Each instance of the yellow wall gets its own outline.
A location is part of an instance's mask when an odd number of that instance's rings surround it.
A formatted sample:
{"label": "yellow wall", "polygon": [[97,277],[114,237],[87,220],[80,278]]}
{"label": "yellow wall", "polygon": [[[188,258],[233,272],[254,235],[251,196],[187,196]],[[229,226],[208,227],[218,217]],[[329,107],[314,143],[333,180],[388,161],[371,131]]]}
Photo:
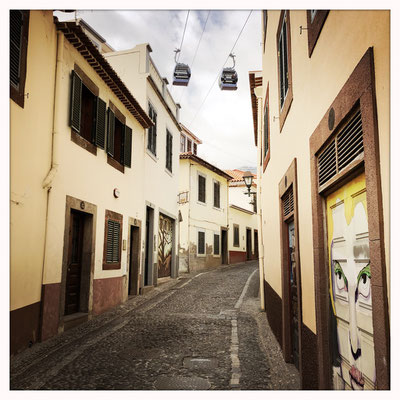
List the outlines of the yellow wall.
{"label": "yellow wall", "polygon": [[261,179],[262,190],[263,228],[265,259],[264,268],[267,281],[277,293],[281,296],[281,265],[279,219],[279,200],[278,185],[295,156],[297,161],[299,228],[299,243],[301,260],[303,317],[304,323],[315,332],[314,274],[313,263],[312,222],[309,138],[361,58],[370,46],[374,47],[378,119],[379,129],[385,239],[385,246],[387,265],[389,261],[389,58],[389,11],[330,11],[324,25],[311,57],[308,57],[307,30],[299,35],[299,26],[307,27],[306,10],[290,11],[293,89],[293,101],[281,133],[279,130],[279,119],[273,120],[273,116],[279,116],[276,35],[279,21],[280,11],[268,11],[267,40],[263,57],[263,89],[264,97],[269,82],[270,124],[270,140],[271,158],[266,170]]}
{"label": "yellow wall", "polygon": [[26,83],[25,88],[26,95],[23,109],[10,99],[10,173],[11,185],[10,256],[11,260],[10,277],[10,309],[13,310],[40,301],[44,250],[47,193],[42,187],[42,182],[50,168],[51,156],[52,123],[56,53],[56,35],[53,20],[52,11],[30,11],[28,42]]}
{"label": "yellow wall", "polygon": [[[258,230],[258,219],[257,214],[250,214],[236,209],[230,206],[229,209],[229,220],[228,247],[228,251],[239,251],[246,252],[246,228],[251,228],[251,243],[252,252],[254,255],[254,250],[255,246],[254,241],[254,229]],[[234,234],[233,225],[235,224],[239,225],[239,247],[233,246]]]}

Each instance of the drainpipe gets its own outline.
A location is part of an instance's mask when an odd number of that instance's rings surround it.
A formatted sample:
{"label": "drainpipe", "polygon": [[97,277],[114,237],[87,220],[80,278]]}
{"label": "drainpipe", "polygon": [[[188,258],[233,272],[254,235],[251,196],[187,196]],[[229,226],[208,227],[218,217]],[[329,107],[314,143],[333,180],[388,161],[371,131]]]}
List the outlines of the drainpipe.
{"label": "drainpipe", "polygon": [[48,217],[49,211],[50,193],[55,175],[56,175],[59,164],[59,159],[58,155],[59,149],[58,139],[59,135],[58,131],[59,121],[59,104],[60,90],[62,75],[62,66],[64,43],[64,36],[62,32],[58,32],[57,35],[56,60],[55,83],[54,87],[53,110],[52,133],[51,167],[47,175],[43,181],[42,184],[43,189],[47,190],[47,197],[45,230],[44,251],[42,273],[42,285],[44,284],[45,272],[47,240],[49,225],[49,221]]}
{"label": "drainpipe", "polygon": [[[264,282],[265,278],[264,269],[264,256],[263,233],[263,218],[261,206],[261,181],[262,167],[259,165],[262,160],[258,159],[257,168],[257,175],[258,179],[257,190],[257,202],[258,208],[257,213],[258,217],[259,233],[258,239],[259,243],[259,267],[260,289],[260,304],[261,310],[265,311],[265,303]],[[257,103],[258,111],[257,109],[258,123],[258,130],[257,134],[259,147],[263,146],[262,145],[262,136],[261,132],[262,126],[262,105],[263,107],[262,86],[254,88],[254,93],[257,98]],[[260,157],[261,159],[261,155],[260,151],[257,151],[259,159]]]}
{"label": "drainpipe", "polygon": [[188,273],[190,273],[190,219],[191,201],[192,199],[191,182],[192,175],[191,174],[192,164],[189,159],[189,202],[188,207],[189,205],[188,214],[188,238],[187,236],[188,242],[188,259],[187,263],[188,267]]}

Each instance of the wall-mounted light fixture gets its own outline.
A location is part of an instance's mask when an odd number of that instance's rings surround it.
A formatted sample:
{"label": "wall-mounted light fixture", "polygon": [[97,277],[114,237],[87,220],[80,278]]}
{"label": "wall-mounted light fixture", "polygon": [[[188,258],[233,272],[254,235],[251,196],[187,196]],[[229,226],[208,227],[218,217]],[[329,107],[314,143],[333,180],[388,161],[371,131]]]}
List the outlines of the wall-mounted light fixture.
{"label": "wall-mounted light fixture", "polygon": [[250,195],[256,194],[256,192],[251,192],[251,184],[252,186],[254,176],[253,175],[250,171],[248,171],[243,174],[243,179],[248,191],[243,193],[247,194],[250,198]]}
{"label": "wall-mounted light fixture", "polygon": [[113,194],[115,198],[119,198],[120,196],[120,192],[118,188],[114,188]]}

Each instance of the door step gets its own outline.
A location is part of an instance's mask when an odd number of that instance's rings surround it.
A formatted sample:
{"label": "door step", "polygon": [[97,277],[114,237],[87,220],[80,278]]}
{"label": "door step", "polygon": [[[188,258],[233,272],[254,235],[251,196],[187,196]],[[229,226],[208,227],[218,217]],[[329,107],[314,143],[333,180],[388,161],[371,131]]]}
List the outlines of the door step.
{"label": "door step", "polygon": [[76,313],[64,316],[64,331],[65,331],[74,327],[84,322],[88,321],[88,313],[78,312],[80,313]]}
{"label": "door step", "polygon": [[147,285],[149,286],[145,286],[141,288],[140,289],[140,294],[143,295],[149,292],[154,289],[154,286],[152,285]]}

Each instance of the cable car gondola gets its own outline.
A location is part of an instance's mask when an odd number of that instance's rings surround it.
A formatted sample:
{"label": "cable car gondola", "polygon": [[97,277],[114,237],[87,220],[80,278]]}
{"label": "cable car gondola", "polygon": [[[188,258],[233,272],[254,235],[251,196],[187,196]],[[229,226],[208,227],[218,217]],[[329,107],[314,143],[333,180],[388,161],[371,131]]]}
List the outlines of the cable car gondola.
{"label": "cable car gondola", "polygon": [[187,86],[189,82],[191,75],[191,71],[189,66],[183,63],[178,63],[176,59],[177,54],[181,51],[177,48],[175,51],[175,60],[176,64],[173,75],[173,85],[180,86]]}
{"label": "cable car gondola", "polygon": [[223,68],[221,75],[220,74],[219,85],[221,90],[237,90],[238,75],[234,68],[235,66],[235,61],[234,57],[235,57],[232,53],[228,56],[232,57],[234,63],[233,67],[231,67]]}

